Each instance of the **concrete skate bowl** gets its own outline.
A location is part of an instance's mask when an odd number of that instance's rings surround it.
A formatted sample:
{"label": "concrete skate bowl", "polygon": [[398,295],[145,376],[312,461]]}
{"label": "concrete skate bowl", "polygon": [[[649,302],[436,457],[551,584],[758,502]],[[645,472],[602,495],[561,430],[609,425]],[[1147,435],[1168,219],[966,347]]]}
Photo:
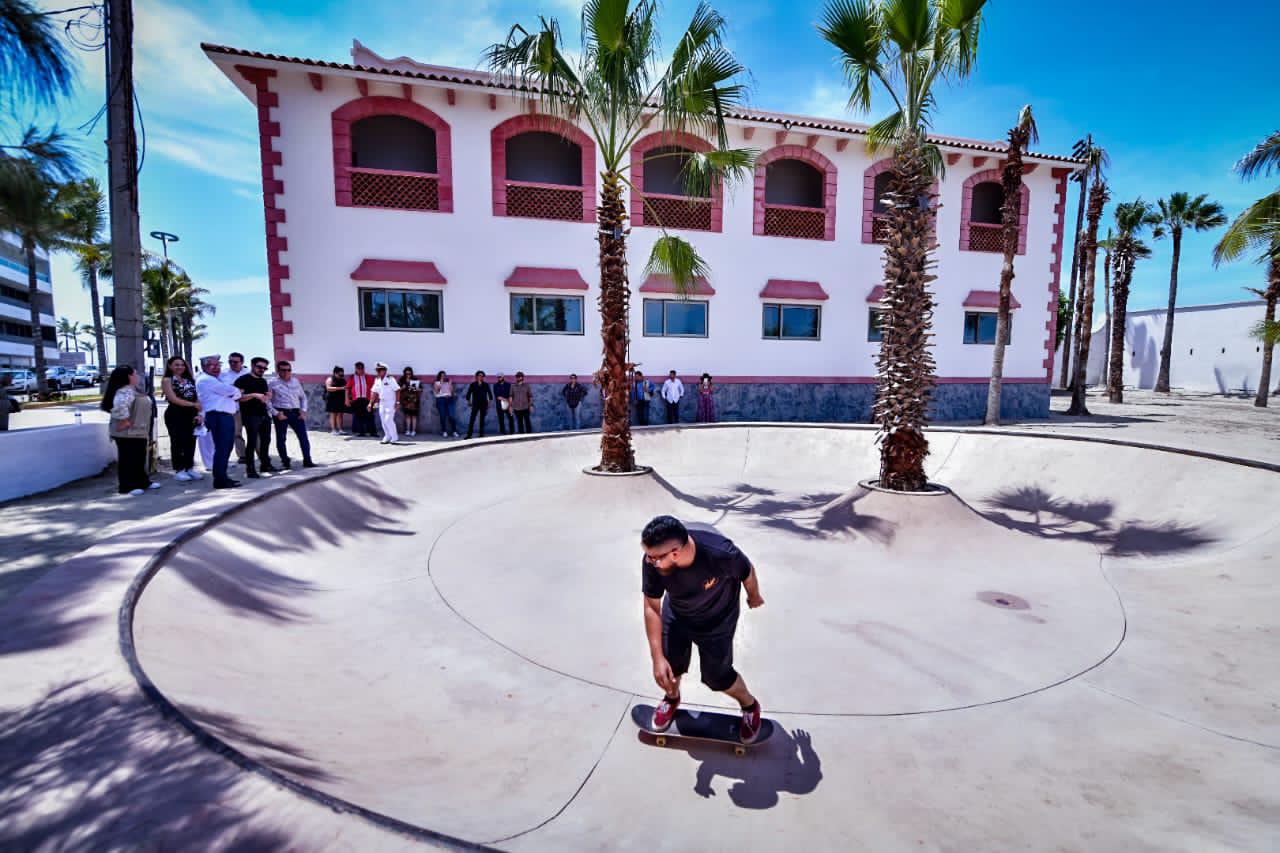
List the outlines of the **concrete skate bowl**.
{"label": "concrete skate bowl", "polygon": [[[460,445],[300,483],[223,516],[158,560],[126,609],[126,645],[157,701],[207,742],[253,770],[420,841],[450,837],[512,850],[653,847],[653,818],[665,820],[663,849],[813,847],[882,848],[929,837],[972,849],[1000,847],[982,810],[1019,811],[1018,823],[1080,820],[1093,843],[1186,841],[1188,832],[1246,847],[1277,838],[1277,767],[1276,582],[1276,471],[1197,455],[1080,440],[961,430],[933,430],[930,477],[950,491],[903,497],[856,485],[877,468],[873,431],[863,428],[749,425],[638,432],[636,457],[655,472],[625,479],[587,476],[599,439],[589,434]],[[637,735],[628,712],[655,695],[641,618],[638,533],[646,520],[665,512],[730,536],[758,566],[765,607],[742,613],[735,662],[782,731],[745,759],[711,747],[657,748]],[[698,683],[696,659],[683,691],[688,705],[728,706]],[[1137,786],[1160,803],[1128,806]]]}

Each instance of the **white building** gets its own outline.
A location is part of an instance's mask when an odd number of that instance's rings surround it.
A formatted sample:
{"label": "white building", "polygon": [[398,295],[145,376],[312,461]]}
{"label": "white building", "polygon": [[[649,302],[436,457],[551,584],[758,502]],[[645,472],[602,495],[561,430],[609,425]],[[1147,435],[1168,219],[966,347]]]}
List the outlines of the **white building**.
{"label": "white building", "polygon": [[[574,124],[542,115],[487,73],[382,59],[356,42],[350,65],[204,45],[205,53],[258,108],[275,357],[292,359],[302,379],[318,383],[333,366],[380,360],[423,373],[524,370],[542,400],[574,371],[587,381],[600,364],[595,210],[599,165],[592,140]],[[706,257],[713,272],[689,302],[674,301],[669,283],[645,278],[641,272],[658,229],[645,224],[642,199],[631,197],[632,357],[651,378],[676,368],[687,381],[709,371],[720,387],[719,412],[726,419],[868,420],[878,347],[871,317],[878,305],[882,258],[876,212],[887,160],[868,156],[864,124],[751,110],[731,114],[729,144],[759,150],[755,181],[690,203],[662,159],[645,168],[646,154],[666,145],[697,150],[706,141],[653,133],[635,144],[631,179]],[[939,380],[934,409],[940,418],[979,418],[984,407],[1001,258],[998,235],[1000,144],[940,138],[948,167],[939,191],[935,348]],[[1036,154],[1026,157],[1022,242],[1014,288],[1016,307],[1005,365],[1005,413],[1011,416],[1047,415],[1067,176],[1077,164],[1068,158]],[[561,425],[546,404],[537,416],[539,429]]]}
{"label": "white building", "polygon": [[[0,367],[33,367],[35,362],[32,344],[27,259],[19,241],[11,234],[0,232]],[[58,364],[60,353],[57,346],[52,288],[48,255],[42,250],[37,250],[37,285],[40,292],[38,309],[45,342],[44,355],[50,365]]]}
{"label": "white building", "polygon": [[[1250,335],[1250,330],[1263,318],[1265,305],[1261,299],[1211,305],[1179,307],[1175,309],[1174,335],[1170,369],[1170,384],[1172,389],[1225,394],[1256,393],[1262,365],[1262,344]],[[1127,312],[1124,381],[1126,386],[1147,389],[1153,388],[1158,376],[1167,308]],[[1103,333],[1100,327],[1094,330],[1087,377],[1090,383],[1103,383],[1107,356],[1100,345]]]}

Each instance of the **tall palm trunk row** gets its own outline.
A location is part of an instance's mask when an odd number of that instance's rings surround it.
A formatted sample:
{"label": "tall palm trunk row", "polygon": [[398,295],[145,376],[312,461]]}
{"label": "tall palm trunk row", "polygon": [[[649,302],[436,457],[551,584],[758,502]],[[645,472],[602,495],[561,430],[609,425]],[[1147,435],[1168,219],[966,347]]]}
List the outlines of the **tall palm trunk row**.
{"label": "tall palm trunk row", "polygon": [[1096,277],[1096,263],[1098,247],[1098,231],[1104,207],[1109,197],[1109,191],[1105,180],[1097,179],[1090,190],[1086,219],[1087,224],[1082,245],[1082,259],[1083,279],[1076,308],[1077,323],[1074,332],[1073,380],[1071,386],[1072,398],[1068,413],[1074,415],[1089,415],[1085,392],[1087,367],[1091,342],[1093,309]]}
{"label": "tall palm trunk row", "polygon": [[624,223],[627,219],[620,180],[617,174],[605,173],[602,177],[602,186],[597,214],[599,225],[598,241],[601,282],[599,301],[602,329],[603,364],[597,377],[604,394],[604,412],[601,443],[601,470],[614,473],[632,471],[634,463],[630,425],[628,363],[630,292],[628,284]]}

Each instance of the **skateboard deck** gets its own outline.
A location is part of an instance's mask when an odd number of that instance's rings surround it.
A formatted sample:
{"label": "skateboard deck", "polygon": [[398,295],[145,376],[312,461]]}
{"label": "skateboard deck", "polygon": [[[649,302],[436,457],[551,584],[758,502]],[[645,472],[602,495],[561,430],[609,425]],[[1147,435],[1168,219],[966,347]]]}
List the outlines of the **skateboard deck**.
{"label": "skateboard deck", "polygon": [[653,737],[658,746],[665,746],[668,739],[683,739],[726,743],[732,745],[736,754],[743,755],[746,750],[764,743],[772,735],[774,728],[773,721],[762,718],[759,736],[750,743],[742,743],[739,734],[740,716],[706,710],[689,711],[682,708],[678,709],[671,725],[665,732],[657,732],[652,729],[652,718],[656,708],[651,705],[640,704],[633,707],[631,717],[639,728]]}

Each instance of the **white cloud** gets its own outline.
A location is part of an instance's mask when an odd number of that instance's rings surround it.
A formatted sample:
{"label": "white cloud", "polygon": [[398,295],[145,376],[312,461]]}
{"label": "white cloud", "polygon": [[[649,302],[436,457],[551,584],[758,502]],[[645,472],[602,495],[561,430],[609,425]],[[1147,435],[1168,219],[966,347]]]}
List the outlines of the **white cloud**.
{"label": "white cloud", "polygon": [[217,297],[247,295],[264,295],[268,293],[268,281],[266,276],[246,276],[235,278],[200,281],[196,283],[210,292],[211,299],[216,303]]}
{"label": "white cloud", "polygon": [[843,84],[819,77],[813,83],[808,97],[799,110],[800,114],[818,117],[850,121],[856,120],[848,109],[849,91]]}
{"label": "white cloud", "polygon": [[147,139],[148,151],[208,174],[250,186],[259,186],[261,177],[260,152],[257,143],[241,137],[204,135],[191,129],[181,133],[169,127],[153,129]]}

